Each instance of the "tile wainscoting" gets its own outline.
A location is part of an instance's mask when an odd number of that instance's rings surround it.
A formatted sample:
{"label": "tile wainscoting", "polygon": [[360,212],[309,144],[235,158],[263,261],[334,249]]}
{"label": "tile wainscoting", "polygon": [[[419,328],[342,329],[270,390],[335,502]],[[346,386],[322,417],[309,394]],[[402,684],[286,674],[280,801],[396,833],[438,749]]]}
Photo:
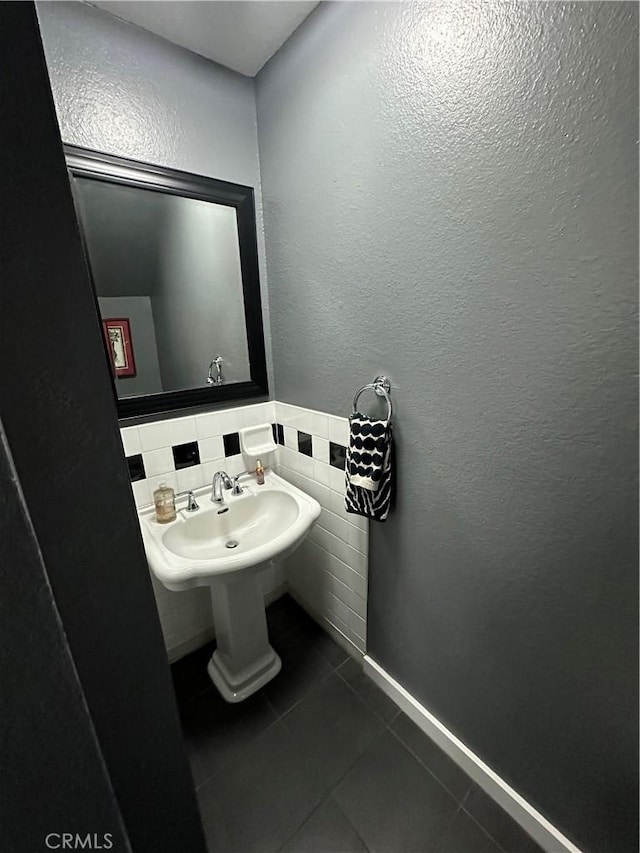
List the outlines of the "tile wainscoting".
{"label": "tile wainscoting", "polygon": [[[223,469],[233,476],[249,467],[239,450],[238,429],[271,422],[279,448],[265,462],[284,478],[319,500],[322,514],[306,541],[285,562],[263,572],[265,601],[277,599],[286,589],[354,655],[366,652],[366,612],[368,556],[368,520],[346,513],[344,506],[344,462],[348,431],[348,420],[275,401],[121,428],[122,443],[129,465],[136,507],[151,504],[153,492],[163,480],[179,492],[209,484],[217,470]],[[152,576],[152,582],[169,660],[174,661],[213,638],[214,632],[209,589],[200,588],[182,592],[171,592]]]}
{"label": "tile wainscoting", "polygon": [[288,587],[291,594],[339,639],[346,638],[353,652],[365,653],[366,647],[366,620],[368,569],[368,520],[346,512],[344,505],[345,477],[344,470],[346,446],[348,442],[348,419],[277,402],[276,407],[277,422],[283,426],[284,446],[279,448],[279,474],[318,500],[322,508],[319,520],[299,549],[285,561]]}

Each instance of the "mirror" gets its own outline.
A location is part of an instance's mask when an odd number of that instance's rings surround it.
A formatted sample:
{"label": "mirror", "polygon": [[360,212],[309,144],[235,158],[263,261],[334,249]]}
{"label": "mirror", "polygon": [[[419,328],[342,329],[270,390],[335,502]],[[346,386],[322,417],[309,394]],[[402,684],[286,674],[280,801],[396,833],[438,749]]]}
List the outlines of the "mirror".
{"label": "mirror", "polygon": [[265,394],[267,387],[252,188],[139,163],[67,146],[66,155],[88,263],[96,295],[120,418]]}

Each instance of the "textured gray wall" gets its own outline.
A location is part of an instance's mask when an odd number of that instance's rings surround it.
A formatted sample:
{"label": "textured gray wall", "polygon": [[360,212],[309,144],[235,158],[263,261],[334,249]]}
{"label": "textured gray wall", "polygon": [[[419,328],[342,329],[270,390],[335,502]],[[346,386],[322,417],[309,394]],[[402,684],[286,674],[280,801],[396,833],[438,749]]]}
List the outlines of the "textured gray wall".
{"label": "textured gray wall", "polygon": [[116,377],[116,390],[119,397],[157,393],[163,391],[151,302],[149,296],[129,296],[127,297],[97,297],[101,318],[128,318],[130,322],[131,337],[136,369],[136,376]]}
{"label": "textured gray wall", "polygon": [[254,187],[264,326],[270,387],[273,383],[258,156],[254,82],[87,5],[74,2],[45,2],[36,4],[59,123],[64,142]]}
{"label": "textured gray wall", "polygon": [[586,849],[603,853],[636,851],[637,635],[636,397],[638,8],[634,4],[434,3],[423,4],[328,4],[314,13],[257,78],[258,114],[277,399],[344,415],[358,386],[383,371],[391,376],[396,407],[399,488],[396,513],[386,526],[372,525],[369,601],[369,646],[371,655],[540,810]]}

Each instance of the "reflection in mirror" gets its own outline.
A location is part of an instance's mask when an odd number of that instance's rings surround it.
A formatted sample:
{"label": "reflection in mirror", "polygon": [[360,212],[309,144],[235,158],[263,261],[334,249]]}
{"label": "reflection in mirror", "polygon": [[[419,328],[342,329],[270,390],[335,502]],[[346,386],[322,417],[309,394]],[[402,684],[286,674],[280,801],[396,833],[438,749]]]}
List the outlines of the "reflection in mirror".
{"label": "reflection in mirror", "polygon": [[245,317],[237,215],[234,206],[76,175],[73,182],[98,302],[113,363],[118,398],[249,381],[251,377]]}

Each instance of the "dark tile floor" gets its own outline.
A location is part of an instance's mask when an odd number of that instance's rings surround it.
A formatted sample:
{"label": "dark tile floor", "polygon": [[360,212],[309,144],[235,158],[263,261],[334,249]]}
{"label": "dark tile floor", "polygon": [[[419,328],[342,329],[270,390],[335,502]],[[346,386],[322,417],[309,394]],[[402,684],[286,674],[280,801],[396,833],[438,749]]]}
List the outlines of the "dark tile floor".
{"label": "dark tile floor", "polygon": [[172,671],[185,737],[210,853],[240,853],[282,851],[289,853],[499,853],[535,853],[536,844],[431,741],[363,674],[361,665],[351,658],[286,595],[267,610],[271,641],[283,660],[283,670],[270,684],[246,701],[233,706],[224,702],[208,679],[206,668],[212,645],[197,651],[173,665]]}

